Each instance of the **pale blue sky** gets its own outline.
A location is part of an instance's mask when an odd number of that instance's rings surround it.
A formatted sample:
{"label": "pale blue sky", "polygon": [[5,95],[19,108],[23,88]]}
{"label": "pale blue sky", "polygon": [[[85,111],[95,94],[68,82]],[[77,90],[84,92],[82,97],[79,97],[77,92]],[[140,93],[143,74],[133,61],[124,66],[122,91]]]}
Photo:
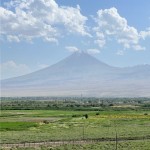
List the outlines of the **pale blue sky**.
{"label": "pale blue sky", "polygon": [[1,30],[0,42],[1,60],[0,70],[2,71],[1,78],[5,78],[22,75],[37,70],[55,63],[64,58],[70,55],[73,51],[84,50],[98,58],[100,60],[110,65],[122,67],[144,64],[150,64],[150,8],[149,10],[150,1],[146,0],[124,0],[120,1],[116,0],[99,0],[101,1],[93,0],[89,1],[85,0],[55,0],[57,1],[49,0],[33,0],[33,2],[26,0],[24,2],[20,0],[15,0],[11,1],[7,0],[8,1],[2,1],[0,10]]}

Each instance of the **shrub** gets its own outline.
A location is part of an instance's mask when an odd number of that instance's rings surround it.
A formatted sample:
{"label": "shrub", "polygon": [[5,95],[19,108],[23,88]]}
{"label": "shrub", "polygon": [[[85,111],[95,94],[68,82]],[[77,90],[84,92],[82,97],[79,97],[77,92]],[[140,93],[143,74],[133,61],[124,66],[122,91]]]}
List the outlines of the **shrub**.
{"label": "shrub", "polygon": [[87,120],[88,118],[88,114],[86,114],[84,115]]}
{"label": "shrub", "polygon": [[75,114],[73,115],[71,116],[73,117],[80,117],[82,115]]}
{"label": "shrub", "polygon": [[45,124],[49,124],[49,121],[45,120],[42,122]]}
{"label": "shrub", "polygon": [[115,105],[111,103],[110,105],[109,103],[109,106],[113,106]]}
{"label": "shrub", "polygon": [[96,115],[99,115],[99,112],[97,112]]}

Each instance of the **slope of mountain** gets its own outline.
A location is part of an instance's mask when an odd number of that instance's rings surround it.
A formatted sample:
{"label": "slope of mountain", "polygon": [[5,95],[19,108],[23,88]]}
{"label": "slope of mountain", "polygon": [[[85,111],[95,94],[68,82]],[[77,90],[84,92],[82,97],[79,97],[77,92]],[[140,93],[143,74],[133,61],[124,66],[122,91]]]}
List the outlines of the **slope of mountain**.
{"label": "slope of mountain", "polygon": [[82,93],[85,96],[127,96],[136,97],[141,96],[150,97],[150,65],[144,65],[132,67],[122,68],[113,67],[106,64],[100,61],[95,58],[84,52],[77,52],[63,60],[51,66],[41,70],[22,76],[14,78],[3,80],[1,81],[2,89],[2,96],[78,96]]}

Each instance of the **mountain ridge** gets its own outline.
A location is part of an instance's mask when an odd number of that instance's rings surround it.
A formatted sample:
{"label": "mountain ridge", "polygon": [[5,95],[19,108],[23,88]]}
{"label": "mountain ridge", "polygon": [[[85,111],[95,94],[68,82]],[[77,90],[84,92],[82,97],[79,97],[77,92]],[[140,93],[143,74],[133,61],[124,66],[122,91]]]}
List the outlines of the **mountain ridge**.
{"label": "mountain ridge", "polygon": [[94,57],[84,52],[77,53],[77,52],[64,59],[53,65],[38,71],[25,75],[18,77],[7,79],[1,81],[2,85],[2,95],[7,96],[15,95],[17,96],[21,95],[30,96],[42,96],[40,95],[49,96],[64,96],[77,95],[84,91],[84,94],[88,96],[132,96],[150,96],[150,85],[147,83],[150,83],[150,65],[143,66],[129,67],[123,68],[110,66],[100,61]]}

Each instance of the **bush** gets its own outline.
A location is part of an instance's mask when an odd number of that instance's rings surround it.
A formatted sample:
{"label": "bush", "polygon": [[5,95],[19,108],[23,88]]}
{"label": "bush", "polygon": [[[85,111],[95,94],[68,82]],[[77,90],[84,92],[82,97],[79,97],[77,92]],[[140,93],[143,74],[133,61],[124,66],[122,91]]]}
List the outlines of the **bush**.
{"label": "bush", "polygon": [[81,115],[75,114],[73,115],[71,116],[73,117],[81,117]]}
{"label": "bush", "polygon": [[113,106],[115,105],[111,103],[110,105],[109,103],[109,106]]}
{"label": "bush", "polygon": [[99,112],[97,112],[96,115],[99,115]]}
{"label": "bush", "polygon": [[84,115],[87,120],[88,118],[88,114],[86,114]]}
{"label": "bush", "polygon": [[49,121],[45,120],[42,122],[45,124],[49,124]]}

